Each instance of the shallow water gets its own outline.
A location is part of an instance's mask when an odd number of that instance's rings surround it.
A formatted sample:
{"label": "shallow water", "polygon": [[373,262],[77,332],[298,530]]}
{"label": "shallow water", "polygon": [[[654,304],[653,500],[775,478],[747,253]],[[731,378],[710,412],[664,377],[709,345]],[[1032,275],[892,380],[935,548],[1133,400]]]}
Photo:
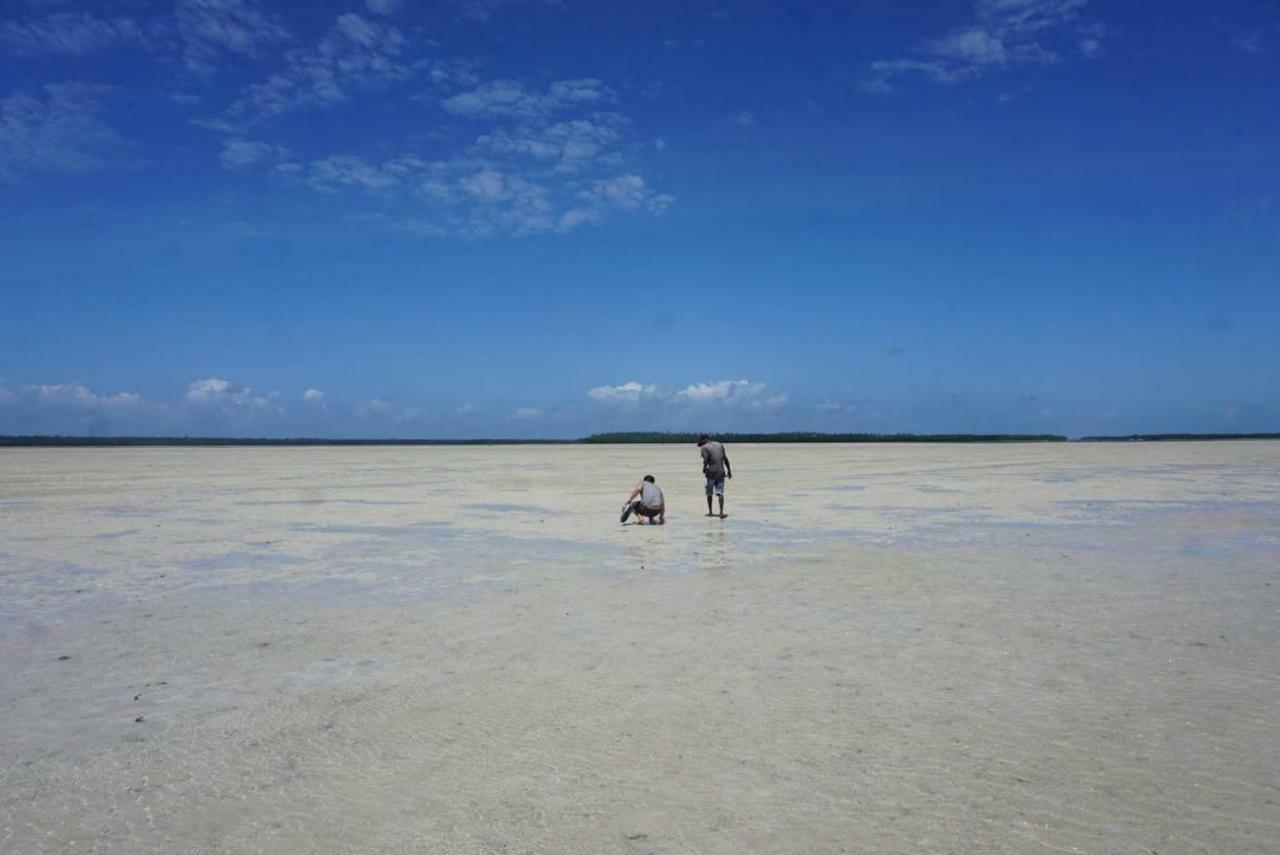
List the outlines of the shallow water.
{"label": "shallow water", "polygon": [[[918,851],[1269,852],[1280,846],[1280,442],[1190,444],[734,447],[727,520],[707,519],[693,447],[61,449],[0,450],[0,850],[16,852],[711,852]],[[633,483],[651,471],[669,498],[667,526],[617,526],[617,510]]]}

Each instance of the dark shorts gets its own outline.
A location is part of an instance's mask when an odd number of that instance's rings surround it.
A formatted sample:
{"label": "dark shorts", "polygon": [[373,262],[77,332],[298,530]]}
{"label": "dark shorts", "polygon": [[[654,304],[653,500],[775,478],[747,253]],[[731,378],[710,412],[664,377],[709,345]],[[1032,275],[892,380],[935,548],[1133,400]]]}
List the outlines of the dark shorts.
{"label": "dark shorts", "polygon": [[661,509],[652,509],[644,505],[638,500],[631,505],[631,511],[636,514],[651,518],[657,516],[661,513]]}

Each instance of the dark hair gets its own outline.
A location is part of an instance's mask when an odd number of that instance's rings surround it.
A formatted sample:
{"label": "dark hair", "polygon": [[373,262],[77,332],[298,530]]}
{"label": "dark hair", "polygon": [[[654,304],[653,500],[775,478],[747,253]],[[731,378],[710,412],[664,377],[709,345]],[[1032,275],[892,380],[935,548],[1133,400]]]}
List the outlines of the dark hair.
{"label": "dark hair", "polygon": [[707,443],[710,439],[709,435],[703,434],[698,438],[697,444],[700,445]]}
{"label": "dark hair", "polygon": [[650,475],[645,475],[643,480],[651,483],[655,483],[654,476]]}

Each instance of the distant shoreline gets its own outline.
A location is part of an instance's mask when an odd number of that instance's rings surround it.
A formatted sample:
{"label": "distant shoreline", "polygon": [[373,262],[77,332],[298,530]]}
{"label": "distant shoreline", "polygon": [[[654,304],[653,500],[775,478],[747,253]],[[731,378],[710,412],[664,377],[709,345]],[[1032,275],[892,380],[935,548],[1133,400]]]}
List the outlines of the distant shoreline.
{"label": "distant shoreline", "polygon": [[[0,447],[220,447],[243,446],[283,447],[330,446],[470,446],[644,444],[679,444],[695,442],[697,434],[688,433],[602,433],[576,439],[512,439],[496,438],[474,439],[342,439],[307,438],[201,437],[143,437],[135,436],[101,437],[45,435],[0,435]],[[717,433],[716,438],[728,443],[812,443],[955,443],[1102,442],[1221,441],[1226,440],[1280,440],[1280,433],[1205,434],[1185,433],[1087,436],[1072,440],[1061,434],[838,434],[803,432],[799,433]]]}

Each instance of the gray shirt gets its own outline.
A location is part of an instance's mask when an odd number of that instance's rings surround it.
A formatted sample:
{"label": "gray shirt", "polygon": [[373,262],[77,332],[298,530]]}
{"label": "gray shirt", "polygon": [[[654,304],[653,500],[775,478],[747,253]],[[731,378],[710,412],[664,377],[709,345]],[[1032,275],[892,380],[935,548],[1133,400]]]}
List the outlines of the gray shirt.
{"label": "gray shirt", "polygon": [[715,480],[721,480],[726,476],[725,459],[725,449],[719,441],[710,440],[701,447],[701,453],[703,460],[706,477]]}
{"label": "gray shirt", "polygon": [[657,510],[664,506],[664,497],[662,491],[654,484],[647,481],[642,481],[640,501],[647,508],[651,510]]}

